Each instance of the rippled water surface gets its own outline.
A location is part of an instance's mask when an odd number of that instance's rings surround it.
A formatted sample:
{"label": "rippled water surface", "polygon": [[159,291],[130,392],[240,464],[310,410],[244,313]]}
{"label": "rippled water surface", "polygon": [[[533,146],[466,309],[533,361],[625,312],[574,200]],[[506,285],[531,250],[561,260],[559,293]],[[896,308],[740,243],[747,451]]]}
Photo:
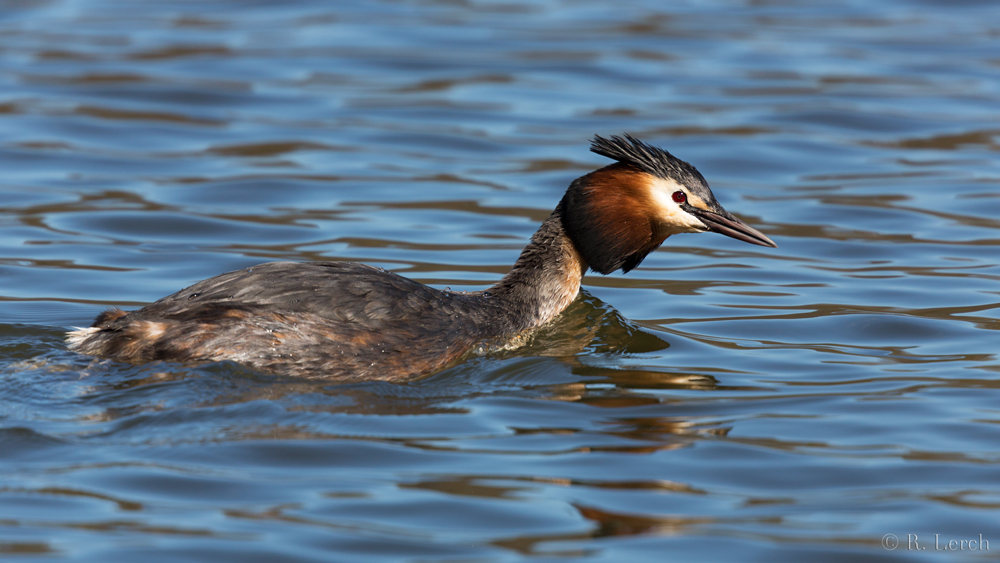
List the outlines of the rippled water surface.
{"label": "rippled water surface", "polygon": [[[627,1],[623,2],[135,2],[54,0],[4,3],[0,23],[0,556],[89,561],[757,561],[974,558],[1000,555],[1000,297],[1000,5],[994,2]],[[586,277],[582,297],[523,351],[475,359],[418,382],[340,385],[265,376],[234,365],[115,364],[67,352],[62,335],[112,305],[135,308],[211,275],[273,260],[352,260],[378,265],[437,287],[480,290],[500,278],[573,179],[608,162],[587,150],[589,137],[628,132],[696,164],[725,206],[775,239],[779,249],[759,248],[717,235],[676,235],[632,273]]]}

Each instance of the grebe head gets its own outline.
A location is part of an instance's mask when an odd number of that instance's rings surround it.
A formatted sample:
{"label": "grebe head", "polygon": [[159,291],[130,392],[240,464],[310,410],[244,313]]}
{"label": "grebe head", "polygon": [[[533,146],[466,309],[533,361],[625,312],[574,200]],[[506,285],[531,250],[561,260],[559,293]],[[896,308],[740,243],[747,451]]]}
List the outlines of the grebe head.
{"label": "grebe head", "polygon": [[753,244],[771,247],[778,246],[766,236],[729,213],[717,202],[704,177],[690,164],[657,147],[652,147],[625,133],[623,137],[612,135],[609,140],[596,135],[592,142],[591,151],[613,159],[617,162],[579,178],[571,184],[562,202],[565,225],[570,237],[588,265],[597,272],[608,274],[618,269],[627,272],[637,266],[670,235],[713,231]]}

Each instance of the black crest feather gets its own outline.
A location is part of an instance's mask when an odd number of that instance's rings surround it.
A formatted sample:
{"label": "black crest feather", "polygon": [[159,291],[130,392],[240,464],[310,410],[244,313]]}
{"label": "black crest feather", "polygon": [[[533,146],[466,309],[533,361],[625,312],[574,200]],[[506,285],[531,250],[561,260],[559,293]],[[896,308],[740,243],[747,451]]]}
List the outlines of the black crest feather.
{"label": "black crest feather", "polygon": [[597,135],[592,139],[590,151],[612,159],[652,175],[665,179],[672,179],[689,186],[707,185],[706,180],[695,167],[684,161],[675,157],[663,149],[645,143],[626,133],[622,136],[611,135],[609,139]]}

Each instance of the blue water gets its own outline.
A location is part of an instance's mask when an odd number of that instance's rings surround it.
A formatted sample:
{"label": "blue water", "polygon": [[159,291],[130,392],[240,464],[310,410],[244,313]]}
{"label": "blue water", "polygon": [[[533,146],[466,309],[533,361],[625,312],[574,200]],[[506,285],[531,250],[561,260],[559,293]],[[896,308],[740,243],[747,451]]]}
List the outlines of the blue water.
{"label": "blue water", "polygon": [[[0,559],[102,561],[625,561],[976,560],[1000,553],[1000,362],[996,356],[1000,319],[1000,5],[993,2],[738,2],[371,2],[350,6],[320,2],[134,2],[54,0],[5,4],[0,18]],[[440,288],[482,289],[500,278],[573,179],[608,162],[587,150],[590,137],[624,132],[665,148],[699,168],[724,206],[774,239],[779,249],[756,247],[717,235],[676,235],[629,275],[587,276],[581,299],[522,351],[475,359],[415,383],[337,385],[260,375],[237,365],[116,364],[67,352],[62,335],[112,305],[134,309],[211,275],[273,260],[349,260],[375,264]]]}

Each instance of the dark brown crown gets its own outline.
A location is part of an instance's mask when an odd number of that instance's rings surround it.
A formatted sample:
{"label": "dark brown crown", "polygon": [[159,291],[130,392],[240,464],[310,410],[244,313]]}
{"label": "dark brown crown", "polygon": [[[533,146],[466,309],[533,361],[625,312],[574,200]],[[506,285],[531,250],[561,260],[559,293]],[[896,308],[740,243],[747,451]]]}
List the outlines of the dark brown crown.
{"label": "dark brown crown", "polygon": [[660,148],[645,143],[626,133],[622,136],[612,135],[609,140],[596,134],[591,143],[591,151],[660,178],[676,181],[686,186],[692,186],[707,185],[706,180],[695,167]]}

